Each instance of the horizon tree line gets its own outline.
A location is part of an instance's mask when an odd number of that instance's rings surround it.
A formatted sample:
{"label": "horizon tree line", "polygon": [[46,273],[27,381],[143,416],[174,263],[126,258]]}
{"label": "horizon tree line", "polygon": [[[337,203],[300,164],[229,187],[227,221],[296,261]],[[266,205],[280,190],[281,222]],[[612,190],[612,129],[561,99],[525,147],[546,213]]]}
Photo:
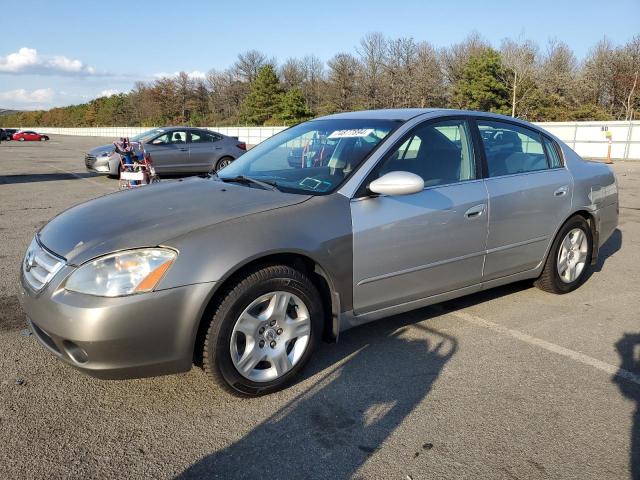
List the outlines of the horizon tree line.
{"label": "horizon tree line", "polygon": [[552,38],[543,49],[531,40],[506,38],[497,49],[475,32],[459,43],[439,49],[427,42],[418,42],[411,37],[389,38],[378,31],[364,36],[352,52],[338,52],[325,63],[313,54],[300,58],[289,58],[280,64],[257,49],[240,53],[232,66],[224,70],[210,70],[204,78],[192,78],[185,72],[147,82],[137,82],[130,92],[95,99],[87,103],[41,111],[22,112],[0,116],[1,126],[56,126],[61,127],[190,125],[201,126],[256,125],[291,125],[316,116],[351,110],[386,108],[431,107],[469,109],[501,113],[533,121],[608,120],[631,120],[640,118],[640,33],[623,45],[615,46],[606,37],[596,43],[581,62],[565,42]]}

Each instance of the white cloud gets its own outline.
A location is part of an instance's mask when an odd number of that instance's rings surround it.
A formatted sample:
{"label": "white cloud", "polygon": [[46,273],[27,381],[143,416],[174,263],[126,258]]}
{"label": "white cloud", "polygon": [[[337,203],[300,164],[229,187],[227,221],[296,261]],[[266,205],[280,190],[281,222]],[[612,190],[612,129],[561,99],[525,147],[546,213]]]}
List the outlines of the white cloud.
{"label": "white cloud", "polygon": [[50,88],[45,88],[43,89],[37,89],[30,91],[23,89],[19,89],[8,91],[0,92],[0,101],[4,108],[11,107],[11,108],[32,107],[37,106],[51,102],[54,96],[54,91]]}
{"label": "white cloud", "polygon": [[102,90],[98,96],[98,98],[101,97],[110,97],[122,93],[124,93],[119,90],[115,89],[105,89],[107,90]]}
{"label": "white cloud", "polygon": [[94,68],[85,64],[80,60],[58,55],[51,56],[39,54],[36,49],[24,47],[18,50],[18,52],[8,54],[7,56],[0,56],[0,73],[17,74],[61,75],[71,75],[84,76],[97,75],[98,73]]}
{"label": "white cloud", "polygon": [[[206,73],[198,70],[190,71],[185,72],[189,78],[194,79],[201,80],[206,78]],[[171,73],[163,72],[152,75],[156,78],[174,78],[178,76],[181,72],[175,72]]]}

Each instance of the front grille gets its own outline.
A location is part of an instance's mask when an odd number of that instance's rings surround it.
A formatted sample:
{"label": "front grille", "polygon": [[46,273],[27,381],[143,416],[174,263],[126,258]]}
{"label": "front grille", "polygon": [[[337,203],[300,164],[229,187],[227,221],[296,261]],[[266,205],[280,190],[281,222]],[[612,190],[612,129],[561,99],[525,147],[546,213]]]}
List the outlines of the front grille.
{"label": "front grille", "polygon": [[43,289],[53,277],[65,264],[65,259],[61,258],[46,250],[39,242],[36,235],[32,241],[28,249],[22,264],[22,270],[25,280],[32,289],[37,292]]}
{"label": "front grille", "polygon": [[92,167],[96,160],[96,156],[90,154],[86,154],[85,157],[85,165],[88,167]]}

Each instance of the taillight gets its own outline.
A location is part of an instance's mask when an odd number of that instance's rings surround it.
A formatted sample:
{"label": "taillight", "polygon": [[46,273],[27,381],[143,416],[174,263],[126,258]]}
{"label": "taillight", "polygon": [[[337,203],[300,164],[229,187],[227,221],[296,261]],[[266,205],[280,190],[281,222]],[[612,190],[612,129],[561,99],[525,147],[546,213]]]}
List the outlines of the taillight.
{"label": "taillight", "polygon": [[246,144],[245,142],[241,142],[237,144],[237,147],[242,150],[246,151],[247,149]]}

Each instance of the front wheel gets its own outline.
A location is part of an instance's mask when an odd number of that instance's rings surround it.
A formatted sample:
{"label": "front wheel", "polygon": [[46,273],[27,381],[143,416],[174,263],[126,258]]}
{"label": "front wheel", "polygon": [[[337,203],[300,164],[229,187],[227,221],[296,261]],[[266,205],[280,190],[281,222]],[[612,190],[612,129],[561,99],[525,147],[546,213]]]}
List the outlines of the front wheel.
{"label": "front wheel", "polygon": [[585,281],[588,267],[591,262],[593,247],[593,238],[591,230],[586,220],[580,216],[574,216],[567,221],[557,234],[540,277],[534,282],[538,288],[551,293],[562,294],[570,292],[576,289]]}
{"label": "front wheel", "polygon": [[237,394],[257,396],[280,390],[295,378],[311,356],[320,338],[322,329],[323,309],[317,289],[305,274],[285,265],[273,265],[254,270],[241,280],[225,295],[211,321],[206,335],[203,352],[203,362],[205,370],[217,383]]}
{"label": "front wheel", "polygon": [[20,138],[19,139],[20,142],[24,142],[26,140],[22,137]]}

